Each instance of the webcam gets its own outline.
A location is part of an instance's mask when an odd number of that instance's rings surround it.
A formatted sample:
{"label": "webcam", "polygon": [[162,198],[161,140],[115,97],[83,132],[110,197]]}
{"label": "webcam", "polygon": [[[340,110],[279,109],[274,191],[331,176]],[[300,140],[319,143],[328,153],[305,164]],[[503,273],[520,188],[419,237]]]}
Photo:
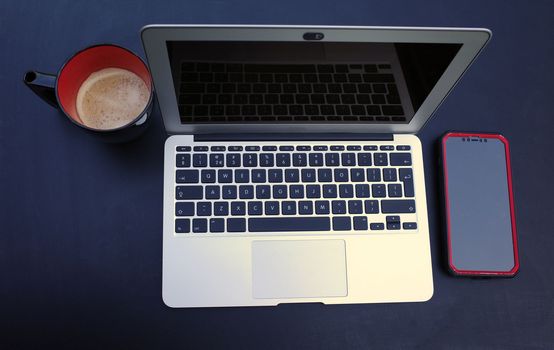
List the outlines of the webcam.
{"label": "webcam", "polygon": [[324,34],[323,33],[319,33],[309,32],[303,35],[303,39],[312,41],[313,40],[321,40],[324,38]]}

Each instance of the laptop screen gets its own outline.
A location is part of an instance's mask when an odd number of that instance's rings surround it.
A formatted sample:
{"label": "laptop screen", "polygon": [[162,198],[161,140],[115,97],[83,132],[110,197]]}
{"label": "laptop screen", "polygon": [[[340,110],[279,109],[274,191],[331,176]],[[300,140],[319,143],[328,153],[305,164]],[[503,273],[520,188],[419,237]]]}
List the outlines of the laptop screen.
{"label": "laptop screen", "polygon": [[174,87],[178,102],[180,118],[182,124],[239,123],[335,123],[408,124],[458,52],[463,44],[335,42],[171,41],[167,41],[167,47]]}

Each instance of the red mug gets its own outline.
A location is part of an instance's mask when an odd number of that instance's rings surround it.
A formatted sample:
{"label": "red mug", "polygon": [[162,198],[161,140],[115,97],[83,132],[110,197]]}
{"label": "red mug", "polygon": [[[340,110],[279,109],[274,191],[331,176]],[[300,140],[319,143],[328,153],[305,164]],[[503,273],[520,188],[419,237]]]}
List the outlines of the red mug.
{"label": "red mug", "polygon": [[[109,142],[121,142],[133,139],[141,134],[149,124],[153,101],[153,85],[151,75],[145,62],[138,56],[125,48],[111,44],[101,44],[88,47],[76,53],[67,60],[60,69],[57,75],[48,74],[35,71],[27,71],[24,77],[24,83],[33,91],[46,102],[57,108],[75,125],[91,134]],[[143,111],[127,124],[113,129],[94,129],[87,126],[83,123],[77,112],[76,101],[79,89],[85,80],[93,73],[106,68],[120,68],[133,72],[144,81],[150,92],[148,102]]]}

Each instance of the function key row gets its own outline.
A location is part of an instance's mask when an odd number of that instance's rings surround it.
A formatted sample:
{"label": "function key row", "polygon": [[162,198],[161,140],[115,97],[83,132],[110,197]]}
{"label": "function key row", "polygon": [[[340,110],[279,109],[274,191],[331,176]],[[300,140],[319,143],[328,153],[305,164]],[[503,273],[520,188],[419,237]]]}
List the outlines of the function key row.
{"label": "function key row", "polygon": [[[220,145],[216,146],[194,146],[194,148],[190,146],[176,146],[176,152],[189,152],[193,150],[196,152],[207,152],[208,150],[215,151],[225,151],[226,149],[229,151],[260,151],[260,146],[225,146]],[[299,145],[294,148],[294,146],[284,145],[280,146],[261,146],[262,151],[292,151],[295,149],[298,151],[312,151],[312,146],[306,145]],[[374,151],[378,150],[387,151],[391,151],[395,149],[393,145],[383,145],[379,147],[372,145],[348,145],[345,150],[354,151],[358,151],[362,150],[369,151]],[[329,146],[313,146],[313,150],[316,151],[325,151],[329,150]],[[412,148],[408,145],[396,145],[396,150],[406,151]],[[346,146],[340,145],[330,146],[330,149],[335,151],[344,150]]]}

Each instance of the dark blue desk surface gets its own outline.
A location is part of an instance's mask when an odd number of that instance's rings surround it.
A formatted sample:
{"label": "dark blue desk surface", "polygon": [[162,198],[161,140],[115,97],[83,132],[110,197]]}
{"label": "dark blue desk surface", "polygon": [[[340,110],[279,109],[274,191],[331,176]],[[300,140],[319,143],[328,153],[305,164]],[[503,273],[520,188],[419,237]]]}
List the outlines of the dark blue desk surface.
{"label": "dark blue desk surface", "polygon": [[[552,110],[554,7],[550,1],[460,1],[453,4],[438,0],[421,4],[415,1],[243,1],[177,1],[164,5],[157,1],[6,1],[0,2],[0,88],[3,108],[0,123],[0,349],[49,347],[104,348],[134,344],[138,347],[184,346],[254,348],[369,348],[554,349],[554,258],[553,179],[554,117]],[[106,145],[82,135],[21,83],[24,70],[32,68],[54,72],[71,52],[93,43],[114,42],[142,53],[138,30],[147,23],[229,23],[460,26],[489,27],[494,33],[491,43],[436,114],[436,118],[420,133],[424,148],[435,285],[435,295],[428,303],[324,306],[310,304],[260,308],[199,309],[177,310],[165,307],[161,299],[162,156],[165,134],[158,114],[146,135],[134,143],[121,146]],[[448,129],[502,132],[511,141],[515,193],[521,257],[521,272],[514,280],[475,280],[450,278],[441,266],[437,155],[434,144],[438,137]]]}

